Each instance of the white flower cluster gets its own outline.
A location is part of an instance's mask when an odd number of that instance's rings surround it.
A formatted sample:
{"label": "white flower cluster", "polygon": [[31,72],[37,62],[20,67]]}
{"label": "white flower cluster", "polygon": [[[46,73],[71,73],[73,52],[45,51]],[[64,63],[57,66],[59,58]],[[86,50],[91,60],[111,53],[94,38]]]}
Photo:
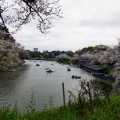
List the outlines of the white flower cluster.
{"label": "white flower cluster", "polygon": [[3,40],[0,40],[0,71],[12,71],[13,68],[17,66],[22,64],[23,62],[20,58],[19,54],[20,52],[23,48],[24,47],[21,47],[18,43],[14,42],[7,41]]}
{"label": "white flower cluster", "polygon": [[106,51],[100,50],[96,50],[92,52],[88,52],[84,53],[83,54],[79,56],[79,60],[87,60],[88,62],[95,63],[105,64],[114,65],[114,69],[112,73],[110,74],[116,78],[116,83],[119,84],[120,84],[120,41],[119,39],[118,45],[115,46],[107,49]]}
{"label": "white flower cluster", "polygon": [[56,58],[61,59],[70,59],[72,57],[70,57],[65,53],[63,54],[59,54],[61,55],[56,56]]}

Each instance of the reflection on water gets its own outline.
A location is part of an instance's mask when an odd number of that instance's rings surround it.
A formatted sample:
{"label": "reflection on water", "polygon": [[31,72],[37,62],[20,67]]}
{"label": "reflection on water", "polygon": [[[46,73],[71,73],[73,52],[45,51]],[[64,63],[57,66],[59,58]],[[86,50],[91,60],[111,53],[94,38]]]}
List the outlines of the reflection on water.
{"label": "reflection on water", "polygon": [[3,73],[5,72],[0,72],[0,106],[5,106],[3,105],[7,106],[5,105],[9,106],[13,106],[15,102],[17,94],[18,94],[17,91],[19,91],[20,86],[22,81],[23,80],[18,78],[22,78],[22,77],[26,72],[28,68],[28,66],[26,65],[23,66],[18,68],[16,72],[11,72]]}
{"label": "reflection on water", "polygon": [[[38,59],[36,62],[32,61],[26,61],[24,66],[20,67],[19,68],[16,72],[6,73],[0,73],[0,106],[9,105],[12,107],[14,106],[15,102],[16,101],[17,101],[17,105],[19,109],[25,109],[26,105],[30,105],[32,91],[33,89],[34,94],[36,109],[38,110],[42,110],[45,106],[46,105],[50,105],[50,103],[49,103],[52,96],[52,101],[54,105],[55,106],[59,106],[63,105],[62,88],[62,83],[63,81],[65,85],[66,103],[68,100],[68,94],[67,90],[71,90],[74,91],[74,87],[75,88],[79,86],[79,80],[77,79],[72,79],[71,76],[73,75],[77,75],[81,76],[81,79],[80,80],[84,79],[87,80],[94,79],[94,77],[88,74],[84,71],[80,69],[75,67],[71,67],[71,71],[69,73],[67,70],[67,65],[63,65],[52,61],[44,61],[40,62]],[[51,73],[48,73],[46,72],[46,68],[50,68],[55,72]],[[36,66],[36,64],[40,64],[40,66]]]}

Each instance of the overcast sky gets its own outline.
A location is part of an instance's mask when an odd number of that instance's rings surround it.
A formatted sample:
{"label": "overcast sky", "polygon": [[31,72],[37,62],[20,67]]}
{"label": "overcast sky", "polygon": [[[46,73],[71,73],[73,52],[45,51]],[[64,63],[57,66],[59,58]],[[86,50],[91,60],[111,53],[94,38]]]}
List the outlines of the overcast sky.
{"label": "overcast sky", "polygon": [[25,46],[25,49],[33,50],[33,48],[38,48],[41,52],[45,50],[51,51],[54,50],[63,50],[65,51],[70,50],[75,51],[79,49],[81,49],[88,46],[92,46],[101,44],[108,45],[116,45],[117,43],[117,37],[120,37],[120,0],[60,0],[60,4],[62,5],[63,17],[62,19],[58,20],[54,20],[54,26],[51,30],[50,28],[48,35],[44,35],[41,33],[39,31],[36,27],[36,23],[35,22],[31,22],[31,23],[22,27],[21,31],[18,31],[14,36],[17,42],[18,42]]}

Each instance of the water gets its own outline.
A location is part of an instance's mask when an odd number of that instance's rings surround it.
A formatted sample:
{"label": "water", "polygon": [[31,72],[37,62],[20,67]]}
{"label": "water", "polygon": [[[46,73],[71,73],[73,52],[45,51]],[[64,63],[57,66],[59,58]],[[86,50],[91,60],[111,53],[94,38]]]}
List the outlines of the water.
{"label": "water", "polygon": [[[24,66],[23,66],[16,71],[17,72],[7,73],[0,73],[0,106],[7,106],[14,107],[17,101],[17,106],[20,110],[24,110],[26,107],[26,106],[31,104],[31,96],[34,98],[35,102],[35,108],[38,110],[42,110],[47,106],[49,107],[51,99],[52,99],[53,106],[61,106],[63,105],[62,86],[62,82],[64,82],[65,86],[66,102],[67,104],[69,95],[67,91],[68,90],[70,90],[76,93],[75,88],[79,88],[79,80],[80,82],[83,78],[84,79],[88,81],[92,79],[94,79],[94,77],[88,74],[84,71],[79,68],[73,67],[71,67],[71,71],[69,73],[67,70],[67,65],[63,65],[56,62],[50,61],[44,61],[40,62],[40,60],[37,60],[35,63],[32,59],[31,61],[26,61]],[[73,75],[77,75],[81,76],[81,79],[72,79],[71,76]],[[46,71],[46,68],[50,68],[55,72],[51,73],[47,73]],[[40,66],[36,66],[36,64],[40,64]],[[32,95],[33,92],[33,97]]]}

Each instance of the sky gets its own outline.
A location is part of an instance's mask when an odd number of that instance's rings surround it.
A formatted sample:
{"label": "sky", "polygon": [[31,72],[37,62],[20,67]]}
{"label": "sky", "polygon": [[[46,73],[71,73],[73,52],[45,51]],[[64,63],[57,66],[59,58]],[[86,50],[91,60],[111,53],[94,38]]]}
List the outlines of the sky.
{"label": "sky", "polygon": [[32,22],[28,24],[23,26],[22,29],[15,34],[14,37],[16,40],[16,42],[18,42],[25,46],[25,49],[31,50],[32,52],[33,48],[38,48],[41,52],[46,50],[51,51],[56,50],[67,51],[69,50],[76,51],[85,47],[99,45],[99,44],[108,45],[113,46],[111,45],[116,45],[118,41],[117,40],[120,36],[120,0],[60,0],[59,4],[62,5],[63,18],[54,20],[54,24],[53,22],[54,27],[50,29],[48,34],[43,35],[45,34],[40,33],[36,26],[38,25],[34,22]]}

